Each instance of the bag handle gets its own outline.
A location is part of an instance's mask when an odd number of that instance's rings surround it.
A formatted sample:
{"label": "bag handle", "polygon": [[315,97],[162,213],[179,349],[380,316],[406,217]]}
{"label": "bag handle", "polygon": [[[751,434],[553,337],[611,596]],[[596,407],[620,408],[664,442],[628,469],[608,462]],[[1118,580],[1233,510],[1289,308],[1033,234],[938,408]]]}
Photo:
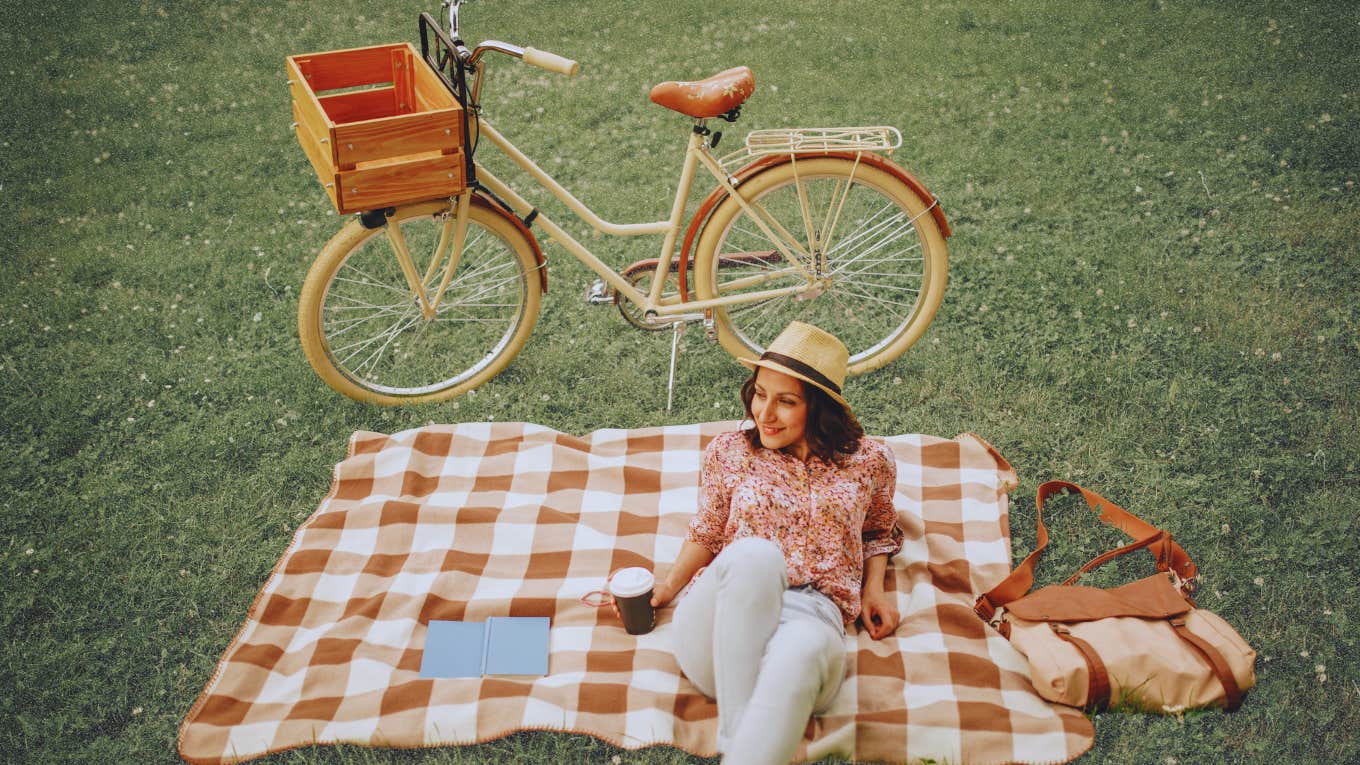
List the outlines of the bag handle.
{"label": "bag handle", "polygon": [[1001,583],[976,599],[974,611],[990,622],[997,609],[1026,594],[1034,586],[1034,570],[1039,557],[1049,540],[1042,518],[1043,507],[1048,498],[1064,490],[1080,493],[1092,511],[1098,513],[1099,520],[1121,531],[1136,541],[1094,558],[1065,581],[1064,585],[1072,584],[1082,575],[1118,556],[1146,547],[1155,558],[1157,570],[1173,572],[1183,580],[1192,579],[1197,573],[1197,567],[1184,550],[1172,540],[1170,533],[1148,524],[1121,507],[1090,490],[1071,482],[1056,480],[1039,485],[1036,498],[1037,546]]}

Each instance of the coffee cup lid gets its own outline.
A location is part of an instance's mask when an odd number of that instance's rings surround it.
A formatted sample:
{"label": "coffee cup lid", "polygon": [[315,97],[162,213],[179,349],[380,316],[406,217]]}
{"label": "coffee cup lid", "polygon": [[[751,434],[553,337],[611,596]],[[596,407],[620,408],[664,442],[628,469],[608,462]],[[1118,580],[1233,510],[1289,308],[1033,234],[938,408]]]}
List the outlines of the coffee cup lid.
{"label": "coffee cup lid", "polygon": [[609,580],[609,590],[615,597],[634,597],[645,593],[654,586],[654,578],[651,572],[644,568],[638,567],[631,567],[617,570]]}

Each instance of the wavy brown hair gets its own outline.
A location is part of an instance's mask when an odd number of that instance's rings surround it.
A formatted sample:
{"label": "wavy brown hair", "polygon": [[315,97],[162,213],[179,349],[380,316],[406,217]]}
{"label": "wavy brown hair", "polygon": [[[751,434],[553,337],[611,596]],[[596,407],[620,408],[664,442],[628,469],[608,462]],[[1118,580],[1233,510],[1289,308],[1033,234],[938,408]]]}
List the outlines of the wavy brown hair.
{"label": "wavy brown hair", "polygon": [[[808,407],[805,436],[811,454],[827,462],[838,462],[841,458],[857,451],[864,432],[853,413],[818,387],[799,380]],[[746,418],[753,420],[752,402],[755,394],[756,375],[761,367],[757,367],[743,384],[740,391]],[[758,428],[751,428],[743,431],[746,438],[753,447],[761,447]]]}

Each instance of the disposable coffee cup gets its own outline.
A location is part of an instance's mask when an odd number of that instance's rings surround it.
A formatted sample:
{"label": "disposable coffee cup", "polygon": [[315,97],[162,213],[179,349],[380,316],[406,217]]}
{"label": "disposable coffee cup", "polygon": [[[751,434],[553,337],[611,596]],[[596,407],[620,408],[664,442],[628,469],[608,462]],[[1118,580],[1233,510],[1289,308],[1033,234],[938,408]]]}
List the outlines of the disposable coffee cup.
{"label": "disposable coffee cup", "polygon": [[628,634],[639,635],[649,633],[654,625],[654,611],[650,602],[653,594],[654,576],[646,568],[631,567],[617,570],[609,580],[609,591],[613,598]]}

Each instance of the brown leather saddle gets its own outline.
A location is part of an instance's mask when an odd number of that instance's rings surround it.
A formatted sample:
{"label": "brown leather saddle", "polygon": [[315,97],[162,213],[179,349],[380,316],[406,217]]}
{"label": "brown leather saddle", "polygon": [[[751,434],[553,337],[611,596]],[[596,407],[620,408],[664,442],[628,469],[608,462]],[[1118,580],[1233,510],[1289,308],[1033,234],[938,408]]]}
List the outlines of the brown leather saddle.
{"label": "brown leather saddle", "polygon": [[739,66],[724,71],[705,79],[691,82],[671,81],[658,84],[650,91],[650,100],[659,105],[697,119],[711,118],[726,114],[737,108],[754,93],[754,77],[749,67]]}

